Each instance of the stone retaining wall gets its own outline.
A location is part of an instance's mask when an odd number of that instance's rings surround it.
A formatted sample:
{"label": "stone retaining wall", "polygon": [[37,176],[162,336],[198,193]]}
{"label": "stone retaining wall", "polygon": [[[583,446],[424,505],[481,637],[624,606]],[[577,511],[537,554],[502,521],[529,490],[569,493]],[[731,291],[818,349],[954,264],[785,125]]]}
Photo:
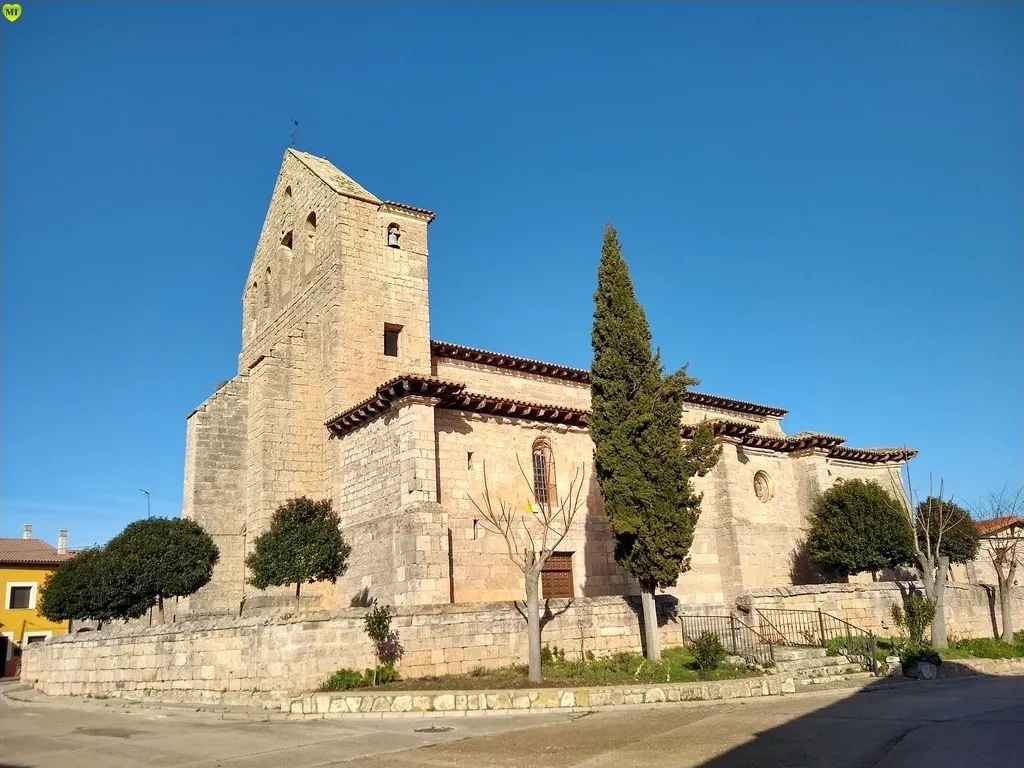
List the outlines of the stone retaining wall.
{"label": "stone retaining wall", "polygon": [[[365,608],[293,616],[221,617],[150,626],[118,626],[95,632],[65,635],[25,648],[22,679],[49,695],[106,695],[154,698],[171,701],[231,702],[243,694],[270,697],[316,690],[329,675],[343,666],[359,670],[374,666],[371,644],[364,631]],[[478,667],[492,668],[527,661],[525,622],[511,602],[468,605],[406,606],[392,622],[405,651],[398,670],[406,678],[469,672]],[[564,649],[568,658],[591,652],[598,655],[641,650],[638,600],[614,597],[550,600],[546,612],[541,642]],[[666,617],[672,601],[658,600],[663,646],[680,644],[680,626]],[[726,612],[722,605],[693,612]]]}
{"label": "stone retaining wall", "polygon": [[953,659],[945,660],[939,665],[937,677],[942,679],[976,675],[1011,676],[1024,676],[1024,658],[1004,659]]}
{"label": "stone retaining wall", "polygon": [[[902,601],[901,592],[911,586],[911,582],[878,582],[865,584],[826,584],[780,587],[750,591],[736,600],[739,608],[767,608],[801,610],[820,610],[838,617],[862,629],[884,636],[896,635],[898,631],[893,625],[891,615],[892,604]],[[995,637],[999,612],[998,601],[994,592],[981,585],[948,584],[945,593],[948,635],[950,639],[969,637]],[[1024,588],[1018,586],[1012,590],[1014,630],[1024,628]]]}
{"label": "stone retaining wall", "polygon": [[712,682],[649,684],[638,686],[619,686],[490,691],[418,691],[317,693],[283,700],[282,711],[295,715],[328,717],[358,714],[389,713],[432,713],[455,714],[512,712],[587,711],[606,708],[658,703],[747,698],[797,692],[793,677],[760,676],[753,678]]}

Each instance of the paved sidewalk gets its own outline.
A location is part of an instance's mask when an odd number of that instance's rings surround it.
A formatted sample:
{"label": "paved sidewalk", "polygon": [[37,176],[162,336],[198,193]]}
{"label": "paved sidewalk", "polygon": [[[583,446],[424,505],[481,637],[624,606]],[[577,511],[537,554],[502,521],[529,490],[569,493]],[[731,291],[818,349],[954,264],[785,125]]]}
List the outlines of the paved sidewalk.
{"label": "paved sidewalk", "polygon": [[664,705],[649,709],[570,716],[560,714],[444,719],[400,719],[263,722],[238,719],[240,714],[102,700],[45,700],[0,703],[0,760],[3,766],[84,766],[263,768],[321,766],[388,768],[395,766],[667,766],[713,768],[757,766],[819,768],[1020,768],[1024,765],[1024,677],[977,677],[946,681],[914,682],[896,686],[826,691],[735,702]]}

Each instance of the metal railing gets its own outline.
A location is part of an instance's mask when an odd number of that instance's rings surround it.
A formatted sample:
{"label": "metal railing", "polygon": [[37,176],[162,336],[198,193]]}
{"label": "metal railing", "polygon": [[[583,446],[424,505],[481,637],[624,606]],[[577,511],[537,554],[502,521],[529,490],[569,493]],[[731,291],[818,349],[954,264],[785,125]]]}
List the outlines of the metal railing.
{"label": "metal railing", "polygon": [[756,632],[767,640],[777,645],[834,647],[843,650],[846,656],[856,663],[861,663],[873,672],[877,672],[876,645],[873,633],[855,626],[844,620],[820,610],[812,611],[784,609],[763,609],[753,608],[753,618]]}
{"label": "metal railing", "polygon": [[691,646],[700,635],[707,632],[717,635],[722,644],[731,655],[742,657],[747,661],[763,664],[774,662],[774,654],[772,644],[763,637],[752,627],[737,617],[728,615],[712,615],[704,616],[679,616],[684,646]]}

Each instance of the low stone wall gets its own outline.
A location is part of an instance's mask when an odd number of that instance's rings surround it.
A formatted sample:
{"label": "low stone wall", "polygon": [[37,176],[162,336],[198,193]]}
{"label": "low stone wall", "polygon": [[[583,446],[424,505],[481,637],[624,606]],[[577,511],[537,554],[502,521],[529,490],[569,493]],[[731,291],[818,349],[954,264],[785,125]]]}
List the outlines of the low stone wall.
{"label": "low stone wall", "polygon": [[491,712],[518,712],[587,711],[607,708],[671,702],[733,699],[777,695],[797,692],[793,677],[764,676],[753,678],[713,682],[648,684],[640,686],[621,686],[492,691],[418,691],[317,693],[282,701],[282,711],[295,715],[327,717],[382,713],[435,713],[452,715]]}
{"label": "low stone wall", "polygon": [[[913,585],[909,582],[878,582],[865,584],[824,584],[770,588],[751,591],[737,599],[737,605],[742,611],[746,608],[808,610],[820,610],[838,617],[860,628],[885,636],[897,634],[891,615],[892,604],[902,601],[902,591]],[[945,591],[947,630],[950,639],[969,637],[995,637],[999,610],[997,598],[988,588],[980,585],[948,584]],[[1024,628],[1024,588],[1016,587],[1012,591],[1014,630]]]}
{"label": "low stone wall", "polygon": [[947,659],[938,667],[937,678],[942,679],[976,675],[1011,676],[1024,676],[1024,658],[1004,659],[981,659],[972,658],[968,659]]}
{"label": "low stone wall", "polygon": [[[221,617],[150,626],[116,626],[96,632],[65,635],[25,648],[22,679],[49,695],[107,695],[179,701],[250,703],[251,697],[268,698],[316,690],[331,673],[343,667],[360,670],[374,666],[371,644],[364,631],[365,609],[289,616]],[[525,621],[512,603],[406,606],[392,621],[404,650],[398,671],[406,678],[469,672],[478,667],[492,668],[527,661]],[[590,652],[598,655],[641,650],[639,601],[631,598],[602,597],[550,601],[543,617],[542,643],[564,649],[570,658]],[[668,618],[672,600],[658,599],[662,642],[665,647],[681,643],[680,625]],[[688,613],[725,612],[723,606],[688,609]]]}

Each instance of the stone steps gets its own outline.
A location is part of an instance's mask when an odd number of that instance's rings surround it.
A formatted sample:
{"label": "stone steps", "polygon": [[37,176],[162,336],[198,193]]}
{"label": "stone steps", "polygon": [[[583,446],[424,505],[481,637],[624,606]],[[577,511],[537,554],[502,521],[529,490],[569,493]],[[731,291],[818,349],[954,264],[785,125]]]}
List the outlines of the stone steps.
{"label": "stone steps", "polygon": [[830,657],[822,655],[805,658],[786,660],[779,660],[776,655],[776,666],[781,671],[797,673],[801,670],[817,667],[850,663],[850,660],[845,656],[838,656]]}
{"label": "stone steps", "polygon": [[818,647],[796,647],[776,646],[773,650],[773,657],[776,663],[794,661],[806,659],[821,659],[826,657],[827,653],[826,649]]}
{"label": "stone steps", "polygon": [[874,676],[871,672],[862,670],[864,669],[858,666],[859,671],[842,674],[830,675],[819,677],[800,677],[794,678],[794,682],[798,686],[821,685],[841,681],[859,680],[873,678]]}
{"label": "stone steps", "polygon": [[779,673],[787,677],[791,675],[795,678],[817,678],[835,676],[840,676],[865,671],[865,669],[861,664],[847,663],[842,664],[832,664],[809,668],[805,668],[801,670],[793,672],[789,671],[783,671]]}

